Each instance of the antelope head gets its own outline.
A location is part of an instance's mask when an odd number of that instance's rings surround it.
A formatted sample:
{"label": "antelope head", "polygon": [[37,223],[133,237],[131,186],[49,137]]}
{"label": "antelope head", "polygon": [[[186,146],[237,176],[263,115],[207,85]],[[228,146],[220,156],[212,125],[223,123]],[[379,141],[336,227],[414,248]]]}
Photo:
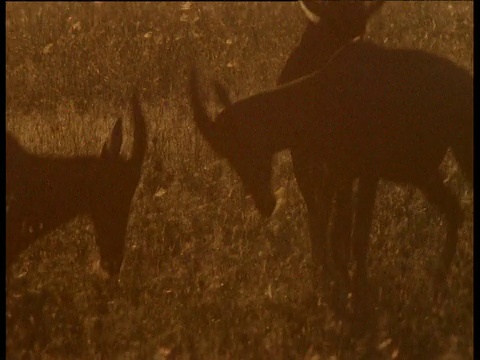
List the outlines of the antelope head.
{"label": "antelope head", "polygon": [[239,176],[247,193],[251,195],[257,208],[263,216],[267,217],[272,214],[276,204],[276,200],[271,188],[272,153],[263,147],[260,143],[254,129],[243,126],[247,117],[252,116],[255,111],[249,104],[241,101],[232,103],[226,89],[220,83],[215,83],[215,89],[219,101],[224,108],[212,121],[201,100],[196,71],[193,68],[190,80],[190,94],[193,111],[193,118],[199,130],[215,152],[222,157],[227,159]]}
{"label": "antelope head", "polygon": [[104,145],[99,160],[101,169],[98,173],[97,184],[95,191],[96,197],[92,199],[91,214],[97,235],[96,240],[99,249],[102,268],[110,275],[115,275],[119,273],[123,260],[124,254],[126,230],[128,222],[131,202],[140,179],[141,170],[146,150],[146,133],[145,122],[137,96],[134,95],[131,102],[134,133],[133,149],[130,159],[121,159],[120,152],[122,141],[122,123],[120,118],[116,123],[111,133],[110,138]]}
{"label": "antelope head", "polygon": [[321,0],[319,1],[300,1],[301,7],[309,21],[309,26],[308,30],[313,31],[319,28],[320,23],[329,29],[337,36],[343,40],[350,40],[360,36],[364,35],[369,18],[383,5],[384,1],[329,1]]}

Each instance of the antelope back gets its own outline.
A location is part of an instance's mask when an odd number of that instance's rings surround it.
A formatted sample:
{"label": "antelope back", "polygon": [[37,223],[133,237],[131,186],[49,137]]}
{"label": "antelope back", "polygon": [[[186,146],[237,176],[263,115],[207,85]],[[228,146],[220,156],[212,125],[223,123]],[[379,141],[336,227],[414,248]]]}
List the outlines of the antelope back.
{"label": "antelope back", "polygon": [[212,122],[206,113],[199,97],[196,81],[191,82],[192,102],[195,122],[214,149],[221,155],[227,158],[241,178],[246,190],[251,192],[261,213],[268,215],[275,205],[269,183],[271,157],[276,151],[307,146],[312,162],[325,162],[348,177],[354,178],[365,174],[403,182],[414,182],[436,171],[450,145],[456,154],[464,154],[460,163],[471,164],[473,132],[473,82],[470,73],[448,60],[423,51],[386,49],[367,42],[356,42],[342,51],[334,62],[330,62],[323,69],[272,90],[251,96],[230,104]]}

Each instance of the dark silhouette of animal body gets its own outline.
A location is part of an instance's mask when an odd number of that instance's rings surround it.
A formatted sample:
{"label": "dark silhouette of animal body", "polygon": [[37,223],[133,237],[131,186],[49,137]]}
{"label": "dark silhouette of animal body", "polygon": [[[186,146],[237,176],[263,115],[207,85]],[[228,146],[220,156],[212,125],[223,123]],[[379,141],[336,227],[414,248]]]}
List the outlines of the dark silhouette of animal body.
{"label": "dark silhouette of animal body", "polygon": [[353,233],[356,283],[363,284],[366,279],[366,257],[376,186],[380,178],[416,186],[447,218],[447,239],[440,261],[439,278],[443,278],[454,256],[458,237],[457,231],[463,220],[463,214],[458,200],[443,182],[439,167],[450,147],[459,165],[469,180],[473,180],[473,83],[472,76],[449,60],[418,50],[390,50],[365,42],[356,42],[345,48],[321,70],[275,89],[263,92],[233,103],[228,100],[227,90],[217,83],[218,96],[225,107],[212,122],[202,101],[195,71],[191,76],[190,93],[195,122],[205,138],[216,152],[227,159],[240,177],[246,191],[251,194],[258,209],[264,216],[270,216],[277,204],[271,186],[272,155],[283,149],[295,149],[303,153],[310,163],[326,163],[338,194],[349,193],[354,179],[359,178],[358,203]]}
{"label": "dark silhouette of animal body", "polygon": [[[384,1],[299,1],[309,21],[298,45],[291,53],[278,79],[278,84],[283,84],[299,78],[322,68],[339,51],[349,43],[360,38],[365,34],[367,24],[371,16],[383,5]],[[312,160],[308,154],[300,148],[292,148],[291,153],[293,169],[300,190],[307,206],[310,235],[312,242],[312,255],[317,265],[328,265],[325,258],[327,230],[331,209],[331,204],[334,193],[334,185],[325,165]],[[346,266],[350,257],[350,236],[352,220],[352,208],[349,202],[352,197],[351,188],[346,187],[344,193],[338,192],[336,201],[344,206],[337,206],[332,236],[335,241],[332,245],[333,257],[337,266],[343,268],[342,272],[346,274]]]}
{"label": "dark silhouette of animal body", "polygon": [[27,152],[11,134],[7,132],[6,141],[6,188],[7,204],[6,259],[8,272],[21,253],[40,237],[79,215],[87,214],[91,217],[97,234],[96,241],[99,248],[102,268],[110,275],[118,275],[123,260],[125,236],[131,202],[139,181],[147,144],[146,124],[136,94],[132,100],[132,112],[134,128],[133,150],[130,159],[126,160],[119,156],[123,138],[121,118],[116,122],[109,139],[104,145],[100,156],[55,157],[51,156],[41,156]]}

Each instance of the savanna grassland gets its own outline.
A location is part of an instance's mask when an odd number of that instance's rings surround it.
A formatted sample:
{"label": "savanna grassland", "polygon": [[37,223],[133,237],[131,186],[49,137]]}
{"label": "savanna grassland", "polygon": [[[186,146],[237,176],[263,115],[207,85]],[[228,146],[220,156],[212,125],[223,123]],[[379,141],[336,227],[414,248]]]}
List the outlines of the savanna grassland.
{"label": "savanna grassland", "polygon": [[[437,305],[428,290],[446,234],[445,221],[415,188],[383,182],[376,201],[369,257],[369,269],[376,320],[372,327],[369,353],[362,337],[351,338],[346,323],[339,320],[314,289],[306,211],[293,176],[288,152],[281,153],[275,160],[274,181],[283,205],[273,219],[262,219],[244,195],[240,182],[228,165],[213,154],[194,127],[187,94],[189,69],[195,63],[205,79],[217,78],[227,85],[236,97],[246,96],[273,86],[286,59],[300,37],[306,21],[297,3],[6,3],[6,125],[30,151],[43,154],[98,154],[117,116],[129,117],[129,97],[134,86],[139,90],[149,132],[149,147],[142,178],[132,205],[124,264],[118,282],[108,282],[97,269],[98,252],[89,218],[79,218],[38,241],[25,252],[15,268],[7,297],[7,358],[126,359],[388,359],[473,359],[473,192],[450,155],[444,162],[445,180],[461,199],[466,216],[444,301]],[[386,46],[423,49],[446,57],[473,72],[473,2],[388,2],[369,24],[367,37]],[[127,134],[131,134],[131,124],[125,120]],[[130,135],[124,151],[129,154]]]}

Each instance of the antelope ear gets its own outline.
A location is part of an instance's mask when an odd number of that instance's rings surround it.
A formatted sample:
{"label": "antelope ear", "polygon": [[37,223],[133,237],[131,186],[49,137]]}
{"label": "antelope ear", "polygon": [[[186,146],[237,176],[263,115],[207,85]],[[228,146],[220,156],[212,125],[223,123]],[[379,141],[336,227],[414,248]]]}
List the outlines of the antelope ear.
{"label": "antelope ear", "polygon": [[214,86],[216,94],[223,106],[227,107],[231,105],[232,103],[228,90],[220,83],[218,81],[214,81]]}
{"label": "antelope ear", "polygon": [[102,157],[116,157],[119,155],[123,139],[122,124],[122,120],[123,119],[119,118],[113,128],[110,137],[108,141],[104,143],[102,150]]}
{"label": "antelope ear", "polygon": [[[212,121],[201,99],[200,90],[198,85],[196,68],[192,68],[190,80],[190,97],[193,114],[193,120],[196,124],[200,132],[214,150],[221,156],[223,156],[225,144],[224,132],[220,124],[217,122]],[[229,101],[226,90],[219,84],[215,85],[219,96],[222,101],[228,103]]]}

